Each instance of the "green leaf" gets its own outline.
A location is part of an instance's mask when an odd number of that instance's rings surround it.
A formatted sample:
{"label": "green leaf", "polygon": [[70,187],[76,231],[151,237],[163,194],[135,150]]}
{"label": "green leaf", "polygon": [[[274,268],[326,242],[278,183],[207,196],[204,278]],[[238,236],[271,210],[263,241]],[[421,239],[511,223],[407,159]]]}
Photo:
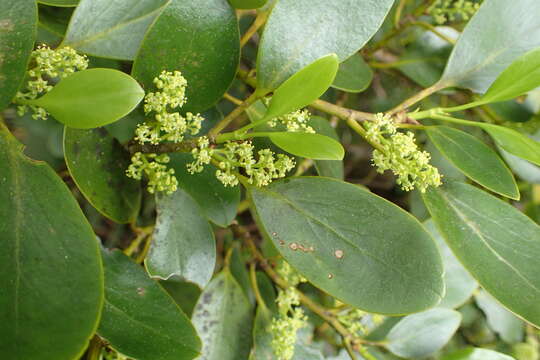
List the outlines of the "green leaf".
{"label": "green leaf", "polygon": [[358,93],[367,89],[370,85],[373,78],[373,71],[360,55],[354,55],[340,64],[339,69],[332,85],[331,86],[336,89],[351,93]]}
{"label": "green leaf", "polygon": [[78,5],[79,1],[80,0],[38,0],[38,4],[39,3],[52,6],[63,7],[74,7]]}
{"label": "green leaf", "polygon": [[387,337],[387,348],[393,353],[401,357],[413,359],[423,358],[441,349],[450,339],[457,330],[461,321],[461,314],[453,310],[441,308],[436,308],[421,313],[410,315],[404,318],[396,325],[392,329]]}
{"label": "green leaf", "polygon": [[534,140],[523,134],[511,129],[505,127],[492,124],[482,123],[478,123],[477,127],[480,127],[490,134],[493,139],[497,142],[499,146],[508,152],[533,163],[540,166],[540,142]]}
{"label": "green leaf", "polygon": [[226,268],[210,282],[201,295],[193,313],[192,320],[201,337],[203,344],[200,360],[230,360],[247,359],[250,349],[250,338],[252,317],[250,305],[242,289]]}
{"label": "green leaf", "polygon": [[511,172],[497,154],[489,147],[475,137],[469,134],[454,128],[441,126],[427,128],[427,133],[430,139],[439,150],[449,161],[466,175],[476,182],[490,190],[507,197],[518,200],[520,196],[515,180]]}
{"label": "green leaf", "polygon": [[238,9],[255,9],[259,8],[263,6],[267,3],[268,0],[229,0],[229,3],[234,7]]}
{"label": "green leaf", "polygon": [[448,308],[457,308],[464,304],[473,294],[478,287],[476,280],[472,277],[458,260],[447,245],[439,232],[436,228],[434,223],[431,219],[424,222],[424,226],[436,241],[443,260],[444,270],[445,270],[444,277],[446,292],[438,306]]}
{"label": "green leaf", "polygon": [[0,359],[34,359],[53,360],[79,358],[96,330],[103,302],[103,274],[96,237],[68,188],[48,165],[31,160],[22,154],[22,145],[15,140],[4,125],[0,124],[0,235],[2,247],[0,254],[0,316],[2,320]]}
{"label": "green leaf", "polygon": [[516,59],[510,66],[505,69],[481,98],[479,102],[484,104],[489,103],[510,100],[531,91],[540,86],[540,48],[528,52]]}
{"label": "green leaf", "polygon": [[107,217],[119,223],[128,223],[135,220],[139,212],[141,197],[141,191],[140,182],[132,180],[126,176],[126,170],[130,163],[129,153],[103,128],[99,128],[87,130],[73,129],[65,127],[64,132],[64,154],[67,167],[73,179],[87,200],[101,213]]}
{"label": "green leaf", "polygon": [[[337,3],[325,0],[279,0],[275,6],[266,24],[257,59],[257,76],[258,88],[270,90],[274,90],[283,82],[304,67],[317,59],[330,53],[335,53],[341,62],[345,60],[358,51],[376,33],[395,0],[344,0]],[[361,18],[361,26],[358,25]]]}
{"label": "green leaf", "polygon": [[62,80],[49,92],[36,100],[29,100],[25,103],[39,106],[44,108],[59,121],[70,127],[84,129],[99,127],[116,121],[132,111],[144,97],[144,92],[137,82],[127,74],[116,70],[103,68],[96,68],[77,72]]}
{"label": "green leaf", "polygon": [[18,0],[16,1],[4,1],[0,2],[0,50],[1,57],[0,64],[0,110],[3,110],[12,100],[21,86],[25,77],[27,66],[33,47],[36,34],[38,17],[37,6],[34,0]]}
{"label": "green leaf", "polygon": [[95,56],[126,60],[134,60],[145,34],[154,21],[168,4],[170,0],[140,0],[135,4],[131,1],[89,0],[81,0],[71,19],[63,45],[69,46],[79,51]]}
{"label": "green leaf", "polygon": [[472,186],[460,183],[449,183],[436,189],[430,189],[424,196],[424,200],[439,230],[456,256],[487,291],[512,312],[537,326],[540,324],[540,304],[537,300],[540,295],[540,279],[537,275],[538,269],[537,260],[540,256],[540,227],[512,206]]}
{"label": "green leaf", "polygon": [[274,92],[264,118],[268,120],[297,110],[306,106],[321,96],[329,87],[332,83],[336,75],[339,65],[337,56],[333,53],[320,58],[302,69],[289,78],[278,88]]}
{"label": "green leaf", "polygon": [[[424,310],[438,303],[443,293],[443,271],[440,257],[431,237],[413,217],[393,204],[356,186],[329,178],[311,177],[298,177],[275,182],[266,188],[251,187],[249,191],[261,232],[265,232],[285,259],[313,284],[344,302],[366,311],[389,314],[403,314]],[[394,296],[384,296],[390,293]]]}
{"label": "green leaf", "polygon": [[188,282],[182,282],[171,280],[165,281],[163,280],[158,282],[167,292],[180,307],[187,316],[191,317],[193,310],[200,295],[202,291],[196,284]]}
{"label": "green leaf", "polygon": [[468,23],[453,50],[439,84],[445,87],[456,86],[467,88],[479,93],[484,93],[501,73],[505,69],[516,59],[530,50],[540,47],[540,28],[537,15],[540,11],[540,3],[536,0],[522,0],[518,2],[510,2],[506,0],[492,0],[484,2],[478,11]]}
{"label": "green leaf", "polygon": [[171,159],[170,165],[175,171],[175,175],[179,183],[179,187],[188,193],[198,204],[207,218],[218,226],[225,227],[231,224],[235,218],[240,200],[240,187],[224,187],[222,183],[216,178],[215,173],[217,169],[213,164],[206,165],[202,173],[194,174],[190,174],[187,170],[186,165],[194,160],[191,154],[173,153],[175,154],[169,154]]}
{"label": "green leaf", "polygon": [[168,294],[154,281],[150,279],[143,269],[118,250],[103,250],[102,255],[105,268],[105,301],[102,318],[98,331],[99,335],[110,343],[112,347],[127,356],[139,359],[171,360],[194,359],[199,355],[201,348],[201,342],[193,326],[187,317]]}
{"label": "green leaf", "polygon": [[515,360],[513,357],[491,350],[479,348],[469,348],[467,349],[463,349],[453,353],[444,357],[443,360]]}
{"label": "green leaf", "polygon": [[216,248],[214,236],[211,226],[205,218],[198,204],[183,190],[179,189],[171,195],[158,195],[157,200],[157,220],[149,253],[145,261],[146,267],[150,276],[164,280],[171,279],[193,282],[203,288],[210,280],[214,270],[216,259]]}
{"label": "green leaf", "polygon": [[[314,164],[317,171],[320,176],[332,177],[343,181],[344,175],[344,168],[343,161],[339,160],[315,160]],[[317,116],[312,116],[308,122],[308,125],[312,127],[316,132],[322,135],[328,136],[339,142],[340,140],[336,130],[332,127],[327,119]]]}
{"label": "green leaf", "polygon": [[475,300],[479,308],[483,311],[486,316],[489,327],[497,332],[504,341],[511,344],[522,342],[524,335],[524,322],[503,307],[485,291],[481,289],[475,296]]}
{"label": "green leaf", "polygon": [[240,47],[238,22],[234,11],[226,0],[198,0],[194,1],[173,0],[149,31],[135,60],[132,73],[144,86],[146,90],[154,88],[153,78],[159,75],[162,70],[173,71],[177,70],[181,71],[188,83],[186,94],[188,100],[182,111],[201,112],[213,106],[222,96],[229,87],[234,78],[239,62]]}
{"label": "green leaf", "polygon": [[274,133],[270,133],[268,136],[272,141],[276,145],[282,149],[294,155],[301,156],[307,158],[319,160],[342,160],[344,156],[344,150],[341,144],[337,141],[330,137],[318,134],[295,132],[278,132]]}

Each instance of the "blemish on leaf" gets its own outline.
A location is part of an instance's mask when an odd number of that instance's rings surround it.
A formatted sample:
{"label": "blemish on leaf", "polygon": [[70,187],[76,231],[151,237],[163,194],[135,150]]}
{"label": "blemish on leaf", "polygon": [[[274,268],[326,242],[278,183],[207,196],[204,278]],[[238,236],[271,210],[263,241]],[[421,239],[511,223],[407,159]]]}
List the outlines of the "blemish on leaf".
{"label": "blemish on leaf", "polygon": [[145,288],[139,287],[138,286],[137,291],[138,295],[143,296],[144,296],[145,292],[146,292]]}
{"label": "blemish on leaf", "polygon": [[341,259],[343,258],[344,254],[343,250],[335,250],[334,254],[336,258]]}
{"label": "blemish on leaf", "polygon": [[328,279],[332,279],[333,278],[333,274],[328,274]]}

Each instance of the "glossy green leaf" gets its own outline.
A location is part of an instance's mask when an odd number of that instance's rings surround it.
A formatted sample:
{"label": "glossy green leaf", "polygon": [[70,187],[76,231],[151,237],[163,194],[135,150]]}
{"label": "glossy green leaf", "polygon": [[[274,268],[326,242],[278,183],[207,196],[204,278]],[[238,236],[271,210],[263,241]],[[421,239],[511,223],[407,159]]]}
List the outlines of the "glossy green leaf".
{"label": "glossy green leaf", "polygon": [[472,277],[458,260],[444,241],[441,235],[435,226],[434,222],[431,219],[423,223],[425,227],[435,240],[439,248],[442,257],[445,272],[444,277],[446,292],[438,306],[448,308],[456,308],[464,304],[473,294],[478,287],[476,280]]}
{"label": "glossy green leaf", "polygon": [[524,335],[524,322],[502,306],[484,290],[480,290],[475,296],[475,300],[479,308],[483,311],[486,316],[489,327],[497,332],[504,341],[511,344],[522,342]]}
{"label": "glossy green leaf", "polygon": [[77,72],[61,81],[49,92],[37,99],[27,101],[27,103],[45,108],[57,120],[69,127],[84,129],[99,127],[113,122],[126,115],[134,109],[144,97],[144,92],[137,82],[127,74],[116,70],[103,68],[96,68]]}
{"label": "glossy green leaf", "polygon": [[132,180],[126,176],[126,170],[131,163],[129,153],[103,128],[99,128],[87,130],[73,129],[65,127],[64,134],[64,154],[67,167],[73,179],[87,200],[102,214],[119,223],[129,223],[136,219],[140,207],[141,193],[140,182]]}
{"label": "glossy green leaf", "polygon": [[38,16],[37,6],[34,0],[18,0],[16,1],[4,1],[0,2],[0,79],[0,110],[3,110],[11,101],[23,83],[29,58],[33,49],[34,41],[36,36]]}
{"label": "glossy green leaf", "polygon": [[[66,32],[69,20],[72,14],[74,9],[71,7],[65,7],[61,8],[42,5],[38,7],[39,19],[39,27],[46,29],[49,32],[59,37],[60,37],[57,42],[58,44],[64,36]],[[40,38],[35,41],[40,42]],[[55,45],[50,47],[56,47],[56,43]]]}
{"label": "glossy green leaf", "polygon": [[282,149],[294,155],[317,160],[342,160],[344,156],[344,150],[341,144],[337,141],[330,137],[318,134],[295,132],[277,132],[267,136],[272,140],[272,142]]}
{"label": "glossy green leaf", "polygon": [[511,129],[505,127],[492,124],[482,123],[478,123],[480,127],[490,134],[493,139],[497,142],[499,146],[508,152],[537,165],[540,165],[540,142],[534,140],[523,134]]}
{"label": "glossy green leaf", "polygon": [[436,126],[427,128],[427,133],[430,139],[444,156],[455,166],[471,179],[492,191],[513,199],[519,199],[520,195],[514,178],[511,172],[497,154],[492,149],[475,137],[458,129],[442,126]]}
{"label": "glossy green leaf", "polygon": [[[317,171],[320,176],[332,177],[343,181],[344,175],[344,166],[342,160],[315,160],[314,164]],[[340,140],[336,130],[332,127],[327,119],[317,116],[312,116],[308,122],[308,125],[312,127],[316,132],[322,135],[328,136],[339,142]]]}
{"label": "glossy green leaf", "polygon": [[373,78],[373,72],[369,66],[360,55],[354,55],[340,64],[339,69],[333,82],[332,87],[350,93],[358,93],[367,89]]}
{"label": "glossy green leaf", "polygon": [[370,312],[393,314],[402,314],[424,310],[438,303],[443,295],[443,269],[436,246],[430,236],[412,216],[391,203],[354,185],[328,178],[312,177],[298,177],[275,182],[266,188],[251,187],[249,191],[261,230],[265,232],[285,259],[313,284],[344,302]]}
{"label": "glossy green leaf", "polygon": [[487,103],[504,101],[512,99],[535,89],[540,86],[540,43],[539,48],[528,52],[521,56],[516,60],[507,68],[500,75],[481,98],[478,102],[482,103]]}
{"label": "glossy green leaf", "polygon": [[304,107],[320,97],[329,87],[332,83],[336,75],[339,65],[337,56],[333,53],[320,58],[303,68],[285,81],[280,87],[276,89],[269,104],[267,112],[264,117],[269,120],[276,117],[286,114]]}
{"label": "glossy green leaf", "polygon": [[[518,157],[507,152],[499,147],[499,151],[514,173],[520,178],[525,181],[535,184],[540,184],[540,167]],[[533,140],[540,141],[540,131],[538,131],[533,135],[531,136]]]}
{"label": "glossy green leaf", "polygon": [[317,59],[330,53],[336,53],[340,61],[344,61],[359,50],[376,33],[395,0],[343,0],[338,3],[333,1],[321,0],[279,0],[275,6],[267,22],[259,49],[257,64],[257,77],[258,87],[262,89],[274,90],[283,82],[304,67]]}
{"label": "glossy green leaf", "polygon": [[393,353],[401,357],[411,359],[416,359],[423,358],[434,353],[443,347],[450,339],[457,330],[461,321],[461,314],[453,310],[441,308],[436,308],[421,313],[410,315],[404,318],[396,325],[392,329],[387,337],[387,348]]}
{"label": "glossy green leaf", "polygon": [[516,360],[512,357],[492,350],[480,348],[469,348],[467,349],[460,350],[444,357],[443,360]]}
{"label": "glossy green leaf", "polygon": [[426,204],[441,233],[456,256],[487,291],[512,312],[538,326],[540,322],[540,304],[537,300],[540,295],[540,279],[537,275],[538,269],[537,259],[540,255],[540,227],[514,207],[472,186],[460,183],[449,183],[436,189],[431,189],[423,196]]}
{"label": "glossy green leaf", "polygon": [[166,281],[162,280],[158,282],[168,293],[179,306],[188,317],[191,317],[197,300],[199,297],[202,291],[196,284],[188,282],[181,282],[173,280],[168,280]]}
{"label": "glossy green leaf", "polygon": [[102,255],[105,268],[105,302],[102,317],[98,331],[99,335],[110,343],[112,347],[127,356],[142,360],[187,360],[196,358],[199,354],[201,349],[201,342],[188,318],[159,284],[149,278],[143,269],[118,250],[103,250]]}
{"label": "glossy green leaf", "polygon": [[255,9],[259,8],[263,6],[267,3],[268,0],[228,0],[231,5],[235,8],[240,9]]}
{"label": "glossy green leaf", "polygon": [[38,0],[39,3],[52,6],[63,7],[74,7],[78,5],[79,1],[80,0]]}
{"label": "glossy green leaf", "polygon": [[198,204],[207,218],[218,226],[225,227],[232,223],[236,216],[238,205],[240,201],[240,187],[224,187],[222,183],[216,178],[215,173],[217,169],[214,165],[208,164],[201,173],[195,174],[188,173],[186,165],[194,161],[191,154],[174,153],[176,154],[170,154],[170,166],[175,169],[175,175],[179,183],[179,187],[188,193]]}
{"label": "glossy green leaf", "polygon": [[210,282],[201,295],[195,308],[192,318],[192,322],[199,333],[203,343],[200,360],[230,360],[247,359],[250,349],[250,337],[252,317],[250,305],[242,289],[226,268]]}
{"label": "glossy green leaf", "polygon": [[540,28],[537,14],[540,13],[540,3],[536,0],[522,0],[518,2],[505,0],[491,0],[484,2],[478,11],[468,23],[454,48],[440,82],[444,87],[455,86],[467,88],[479,93],[484,93],[501,73],[505,69],[516,59],[530,50],[540,47]]}
{"label": "glossy green leaf", "polygon": [[212,277],[216,260],[216,246],[213,231],[197,203],[193,200],[191,196],[181,189],[170,195],[159,195],[157,199],[157,220],[149,253],[145,261],[146,267],[150,276],[166,280],[171,279],[193,282],[203,288]]}
{"label": "glossy green leaf", "polygon": [[74,48],[79,51],[95,56],[127,60],[134,60],[145,34],[154,21],[167,5],[170,0],[141,0],[136,3],[129,1],[91,0],[81,0],[72,17],[63,44]]}
{"label": "glossy green leaf", "polygon": [[97,240],[90,226],[68,188],[48,165],[31,160],[22,154],[22,145],[15,140],[4,125],[0,124],[0,212],[0,241],[2,248],[0,255],[0,317],[2,324],[0,328],[0,359],[45,360],[72,359],[81,355],[96,330],[103,302],[103,275]]}
{"label": "glossy green leaf", "polygon": [[239,31],[237,19],[234,11],[226,0],[173,0],[170,4],[152,27],[146,36],[135,60],[132,73],[148,90],[154,88],[152,81],[163,70],[173,71],[180,70],[188,83],[186,94],[188,100],[182,111],[200,112],[209,108],[219,100],[228,88],[233,80],[239,63]]}

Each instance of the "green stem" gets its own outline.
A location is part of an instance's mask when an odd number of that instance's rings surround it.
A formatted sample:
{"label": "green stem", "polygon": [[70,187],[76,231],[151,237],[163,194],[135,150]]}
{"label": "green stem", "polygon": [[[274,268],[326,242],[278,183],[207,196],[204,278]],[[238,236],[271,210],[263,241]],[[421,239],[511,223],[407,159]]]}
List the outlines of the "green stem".
{"label": "green stem", "polygon": [[256,91],[251,94],[241,105],[236,108],[217,124],[209,131],[208,136],[212,142],[219,133],[223,130],[234,120],[240,115],[253,103],[258,99],[265,95],[260,93],[262,92],[256,90]]}
{"label": "green stem", "polygon": [[429,96],[438,91],[447,87],[446,83],[439,82],[423,90],[411,97],[407,99],[399,105],[393,109],[389,111],[389,115],[394,115],[397,113],[405,111],[409,108],[425,98],[429,97]]}
{"label": "green stem", "polygon": [[382,152],[384,152],[384,150],[382,146],[378,143],[374,142],[367,138],[367,133],[365,129],[357,122],[352,119],[347,119],[346,122],[349,127],[354,131],[361,136],[371,145],[376,149]]}
{"label": "green stem", "polygon": [[453,45],[457,42],[455,40],[448,37],[442,33],[437,30],[434,26],[426,22],[420,21],[414,21],[410,24],[422,27],[430,31],[437,36],[443,40]]}
{"label": "green stem", "polygon": [[268,137],[276,133],[272,132],[254,132],[246,133],[241,130],[245,129],[243,127],[242,129],[235,131],[219,135],[216,139],[216,143],[218,144],[223,143],[227,141],[236,140],[241,141],[239,140],[244,140],[257,137]]}
{"label": "green stem", "polygon": [[437,120],[468,126],[482,127],[483,123],[475,122],[461,119],[443,115],[438,114],[436,115],[431,116],[432,119]]}

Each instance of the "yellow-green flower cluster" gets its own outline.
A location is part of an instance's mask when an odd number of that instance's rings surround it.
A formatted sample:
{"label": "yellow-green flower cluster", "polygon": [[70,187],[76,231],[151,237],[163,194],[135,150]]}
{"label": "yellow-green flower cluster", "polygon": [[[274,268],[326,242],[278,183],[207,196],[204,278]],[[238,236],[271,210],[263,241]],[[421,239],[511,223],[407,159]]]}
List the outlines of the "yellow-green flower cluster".
{"label": "yellow-green flower cluster", "polygon": [[236,186],[239,182],[237,173],[242,170],[248,178],[249,183],[259,187],[268,185],[275,179],[285,177],[287,172],[293,169],[295,165],[294,161],[286,155],[280,154],[274,154],[271,150],[267,149],[259,150],[257,159],[255,159],[254,150],[252,143],[248,141],[238,142],[226,142],[223,148],[215,149],[209,149],[207,140],[199,141],[198,148],[192,151],[195,161],[188,165],[188,171],[192,174],[203,171],[203,165],[209,163],[212,156],[216,154],[219,161],[216,177],[226,186]]}
{"label": "yellow-green flower cluster", "polygon": [[160,155],[154,154],[143,154],[138,152],[133,155],[131,161],[132,161],[126,172],[127,176],[141,181],[143,173],[144,173],[148,179],[148,185],[147,189],[149,193],[162,192],[170,194],[176,191],[178,183],[176,178],[174,175],[174,169],[167,169],[166,165],[170,160],[169,156],[165,154]]}
{"label": "yellow-green flower cluster", "polygon": [[414,134],[410,132],[403,133],[398,132],[391,117],[381,114],[377,114],[376,119],[372,122],[365,122],[367,140],[380,144],[382,148],[374,150],[373,155],[373,162],[380,174],[389,169],[397,176],[397,182],[403,190],[408,191],[418,188],[421,192],[425,192],[429,186],[437,186],[441,185],[441,176],[436,168],[429,164],[430,158],[430,154],[424,151],[420,151],[415,141]]}
{"label": "yellow-green flower cluster", "polygon": [[352,308],[345,311],[339,314],[337,318],[347,329],[353,336],[360,337],[364,335],[367,331],[366,326],[362,323],[363,317],[367,314],[359,309]]}
{"label": "yellow-green flower cluster", "polygon": [[183,106],[186,101],[185,91],[187,86],[187,81],[179,71],[169,72],[163,71],[158,77],[154,79],[154,83],[159,91],[148,93],[145,97],[144,111],[148,115],[154,113],[154,120],[139,124],[136,130],[136,140],[143,144],[147,142],[156,145],[163,141],[181,142],[186,134],[196,135],[200,130],[203,119],[199,114],[194,114],[189,112],[183,117],[179,112],[174,110]]}
{"label": "yellow-green flower cluster", "polygon": [[298,110],[293,112],[273,119],[268,122],[269,127],[275,127],[279,124],[286,126],[288,132],[296,132],[315,133],[315,130],[311,126],[307,125],[311,115],[308,111],[304,109],[305,110]]}
{"label": "yellow-green flower cluster", "polygon": [[[16,94],[16,100],[33,100],[54,88],[50,83],[67,77],[77,71],[85,70],[88,66],[88,60],[85,55],[80,55],[73,49],[68,47],[64,47],[54,50],[45,45],[40,45],[37,49],[32,52],[30,62],[34,67],[28,70],[28,76],[29,80],[26,85],[26,91],[21,91]],[[40,107],[32,105],[19,105],[17,113],[21,116],[30,109],[32,110],[34,119],[41,119],[46,120],[48,116],[46,110]]]}
{"label": "yellow-green flower cluster", "polygon": [[299,282],[305,282],[305,279],[294,271],[287,262],[283,261],[281,265],[278,269],[278,273],[289,283],[290,287],[285,290],[280,290],[276,301],[279,313],[277,317],[272,319],[271,330],[273,338],[272,341],[272,346],[274,353],[279,360],[291,360],[294,354],[294,349],[297,337],[297,331],[307,324],[307,317],[300,305],[299,297],[295,287]]}
{"label": "yellow-green flower cluster", "polygon": [[479,9],[480,5],[479,3],[469,0],[437,0],[428,8],[428,13],[433,16],[436,23],[441,24],[458,20],[466,21]]}

